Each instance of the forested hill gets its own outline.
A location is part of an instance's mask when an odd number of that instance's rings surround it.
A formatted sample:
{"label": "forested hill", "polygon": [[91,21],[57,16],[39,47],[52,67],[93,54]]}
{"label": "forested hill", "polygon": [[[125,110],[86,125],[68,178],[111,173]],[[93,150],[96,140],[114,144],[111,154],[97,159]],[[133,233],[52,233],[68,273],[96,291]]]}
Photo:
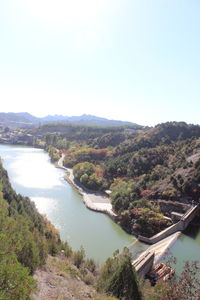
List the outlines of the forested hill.
{"label": "forested hill", "polygon": [[[185,212],[188,204],[200,202],[200,126],[187,124],[182,122],[168,122],[151,128],[117,127],[101,127],[55,124],[41,126],[38,130],[26,131],[11,131],[5,133],[13,138],[14,142],[26,140],[26,133],[29,138],[30,145],[43,148],[50,153],[52,161],[56,161],[65,153],[64,165],[73,169],[75,180],[87,189],[104,192],[109,189],[113,208],[117,214],[116,221],[127,231],[136,235],[140,234],[150,237],[173,223],[169,216],[171,211]],[[61,242],[57,231],[47,220],[38,213],[33,203],[26,197],[16,194],[9,182],[7,174],[0,163],[0,299],[6,300],[13,299],[29,299],[35,285],[32,275],[37,268],[44,265],[48,254],[55,255],[63,250],[65,255],[54,258],[49,256],[45,268],[47,275],[47,284],[50,274],[54,277],[55,287],[59,292],[63,290],[63,285],[58,286],[58,281],[63,284],[62,280],[67,281],[67,287],[64,291],[69,292],[68,286],[68,280],[73,278],[73,286],[83,287],[81,280],[91,287],[87,298],[100,299],[115,299],[106,296],[106,293],[115,296],[119,299],[141,299],[141,293],[138,288],[136,277],[132,268],[129,254],[125,252],[119,256],[115,253],[113,259],[108,259],[100,272],[96,270],[95,263],[91,260],[85,259],[84,248],[73,253],[69,246]],[[43,283],[44,269],[37,278]],[[85,292],[76,299],[86,298]],[[99,291],[100,295],[95,292],[94,285]],[[150,299],[159,299],[156,295]],[[168,292],[172,290],[171,282]],[[70,295],[75,295],[76,289]],[[161,292],[161,298],[165,292]],[[171,299],[169,295],[166,299]],[[168,204],[167,209],[163,210]]]}
{"label": "forested hill", "polygon": [[45,263],[48,253],[55,256],[61,249],[65,249],[65,245],[61,243],[57,230],[42,216],[38,213],[33,203],[29,199],[18,194],[13,190],[9,182],[7,173],[3,168],[0,162],[0,299],[6,300],[9,299],[28,299],[35,287],[35,282],[31,276],[37,268],[41,266]]}
{"label": "forested hill", "polygon": [[[103,191],[109,188],[112,192],[111,197],[114,210],[119,214],[119,221],[129,232],[137,234],[143,234],[149,236],[170,225],[163,217],[159,205],[155,205],[160,200],[184,203],[192,203],[192,201],[199,201],[200,195],[200,125],[195,125],[187,124],[183,122],[167,122],[156,126],[152,128],[136,129],[128,127],[111,128],[79,127],[66,127],[66,132],[62,126],[62,132],[53,133],[53,127],[43,126],[40,132],[41,136],[37,140],[38,145],[46,148],[49,152],[53,160],[58,159],[61,152],[65,151],[66,157],[64,162],[67,167],[73,167],[76,180],[90,189]],[[153,214],[152,222],[155,226],[146,226],[151,214]],[[47,132],[50,127],[51,132]]]}
{"label": "forested hill", "polygon": [[[64,162],[65,166],[73,168],[76,180],[89,189],[103,191],[110,189],[113,208],[119,216],[119,222],[128,232],[150,236],[171,224],[163,217],[159,202],[160,200],[191,204],[194,201],[198,202],[200,198],[200,126],[178,122],[167,122],[151,128],[135,128],[134,126],[108,127],[85,126],[65,124],[47,124],[28,132],[27,137],[30,145],[46,149],[50,154],[52,161],[58,160],[63,151],[66,155]],[[26,134],[23,139],[23,132],[13,132],[13,139],[16,143],[20,138],[20,143],[26,142]],[[147,225],[151,219],[152,226]],[[8,133],[12,137],[12,132]]]}
{"label": "forested hill", "polygon": [[[67,151],[65,162],[66,166],[73,167],[79,163],[91,163],[99,168],[99,174],[95,173],[96,178],[102,179],[104,183],[101,189],[110,188],[114,188],[113,184],[124,180],[127,182],[130,180],[134,182],[135,188],[130,200],[132,199],[139,198],[144,194],[143,190],[148,190],[150,195],[157,197],[172,199],[171,198],[191,197],[196,200],[199,196],[199,190],[197,176],[200,151],[200,125],[189,125],[183,122],[169,122],[155,126],[154,128],[136,129],[128,127],[113,127],[109,128],[103,127],[82,126],[72,125],[45,125],[33,132],[36,137],[35,144],[44,147],[49,148],[53,154],[53,148]],[[130,202],[123,205],[121,202],[117,210],[122,210],[129,207]],[[58,151],[55,157],[59,157]],[[92,182],[88,185],[92,186]]]}
{"label": "forested hill", "polygon": [[[86,259],[84,250],[81,246],[81,249],[73,252],[69,245],[60,241],[59,235],[56,229],[42,216],[37,211],[33,203],[29,198],[21,196],[14,191],[10,185],[7,173],[0,162],[0,300],[9,300],[14,299],[19,300],[44,299],[94,299],[105,300],[130,299],[141,300],[142,298],[135,272],[132,267],[130,254],[127,251],[108,259],[102,269],[97,269],[97,267],[92,259]],[[127,278],[123,282],[121,278]]]}
{"label": "forested hill", "polygon": [[44,136],[47,140],[44,141],[48,144],[52,142],[55,146],[57,140],[65,139],[72,142],[76,142],[91,143],[94,147],[98,147],[107,146],[115,146],[124,141],[131,132],[131,136],[137,132],[142,127],[136,126],[123,126],[113,127],[91,126],[86,126],[70,124],[65,124],[62,123],[58,124],[47,124],[39,127],[29,132],[37,137],[42,137],[43,140]]}

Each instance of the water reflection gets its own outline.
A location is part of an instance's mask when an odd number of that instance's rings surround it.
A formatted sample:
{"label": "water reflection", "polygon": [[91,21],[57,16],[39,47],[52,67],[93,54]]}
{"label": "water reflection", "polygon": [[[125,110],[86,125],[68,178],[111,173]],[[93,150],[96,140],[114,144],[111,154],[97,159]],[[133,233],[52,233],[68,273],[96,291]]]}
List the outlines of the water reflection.
{"label": "water reflection", "polygon": [[195,240],[198,236],[200,232],[200,230],[199,226],[190,225],[183,233],[187,236]]}
{"label": "water reflection", "polygon": [[[15,161],[9,165],[13,170],[15,173],[15,177],[14,181],[22,186],[30,188],[33,188],[48,189],[61,185],[61,183],[57,175],[54,171],[54,167],[50,164],[46,163],[48,162],[47,158],[46,160],[43,159],[45,158],[40,155],[40,151],[33,154],[30,150],[28,154],[26,153],[22,155],[19,155],[17,160],[13,160]],[[33,157],[34,154],[34,159]],[[38,169],[39,166],[39,171]]]}

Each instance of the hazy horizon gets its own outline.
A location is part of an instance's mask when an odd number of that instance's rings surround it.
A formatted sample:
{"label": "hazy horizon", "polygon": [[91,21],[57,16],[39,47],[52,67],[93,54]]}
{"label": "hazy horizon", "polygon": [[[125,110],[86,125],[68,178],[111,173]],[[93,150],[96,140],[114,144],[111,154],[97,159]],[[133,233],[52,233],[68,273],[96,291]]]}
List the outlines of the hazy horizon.
{"label": "hazy horizon", "polygon": [[141,126],[146,126],[153,127],[159,124],[169,122],[183,122],[189,124],[196,125],[200,125],[200,123],[190,123],[183,120],[178,121],[174,120],[169,121],[169,120],[157,123],[152,125],[148,124],[137,123],[132,120],[133,121],[127,120],[118,119],[102,117],[101,115],[93,115],[85,113],[84,113],[80,115],[65,115],[61,113],[62,114],[48,114],[48,113],[43,115],[39,115],[33,114],[27,111],[26,112],[24,111],[15,112],[11,111],[0,111],[0,113],[26,113],[30,114],[35,117],[39,118],[52,117],[58,116],[65,117],[70,117],[68,118],[75,117],[90,116],[100,118],[104,118],[110,121],[116,121],[129,122],[134,123]]}

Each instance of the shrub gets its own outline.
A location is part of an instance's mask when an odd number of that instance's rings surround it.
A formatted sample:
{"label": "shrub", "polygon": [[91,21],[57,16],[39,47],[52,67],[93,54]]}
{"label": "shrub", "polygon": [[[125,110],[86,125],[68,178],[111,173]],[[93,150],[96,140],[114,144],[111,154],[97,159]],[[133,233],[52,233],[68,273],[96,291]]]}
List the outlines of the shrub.
{"label": "shrub", "polygon": [[83,247],[81,245],[81,248],[77,251],[74,252],[74,264],[78,267],[76,268],[80,268],[81,264],[84,262],[85,256],[85,251]]}

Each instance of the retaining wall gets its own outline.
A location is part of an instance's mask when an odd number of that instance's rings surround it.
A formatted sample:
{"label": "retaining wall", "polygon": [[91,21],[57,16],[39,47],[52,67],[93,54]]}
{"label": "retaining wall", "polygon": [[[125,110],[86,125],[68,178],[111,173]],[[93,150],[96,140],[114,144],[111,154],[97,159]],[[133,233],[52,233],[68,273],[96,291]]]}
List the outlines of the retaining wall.
{"label": "retaining wall", "polygon": [[182,217],[180,221],[175,224],[172,225],[161,232],[157,234],[150,238],[149,238],[142,236],[139,235],[138,238],[139,240],[148,244],[152,244],[156,243],[174,233],[178,231],[182,231],[186,229],[189,224],[198,213],[199,211],[199,206],[197,205],[198,206],[191,207]]}
{"label": "retaining wall", "polygon": [[145,255],[133,262],[133,265],[139,277],[143,277],[149,272],[153,265],[154,261],[154,257],[155,255],[153,251],[149,251],[149,252],[145,254]]}

